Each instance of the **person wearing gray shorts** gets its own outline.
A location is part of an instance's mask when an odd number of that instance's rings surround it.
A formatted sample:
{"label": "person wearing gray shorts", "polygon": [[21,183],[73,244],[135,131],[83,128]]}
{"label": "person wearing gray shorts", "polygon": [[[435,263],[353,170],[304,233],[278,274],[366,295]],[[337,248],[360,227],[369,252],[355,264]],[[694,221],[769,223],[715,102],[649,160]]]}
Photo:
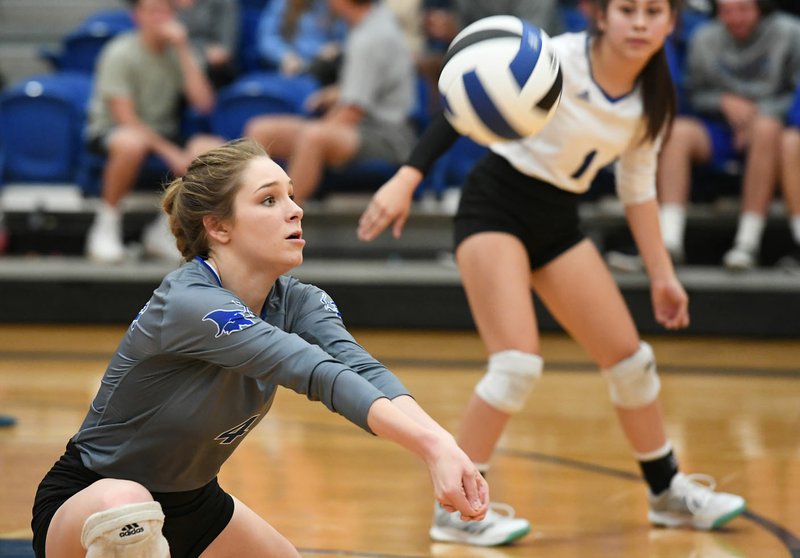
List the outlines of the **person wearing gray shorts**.
{"label": "person wearing gray shorts", "polygon": [[319,90],[308,99],[307,109],[322,116],[309,118],[293,115],[256,116],[246,124],[245,135],[260,142],[274,158],[288,161],[288,172],[293,177],[295,199],[301,204],[315,195],[326,167],[341,167],[355,161],[378,160],[399,166],[409,154],[416,139],[416,132],[408,119],[414,106],[416,76],[411,52],[404,35],[389,9],[374,0],[329,0],[330,8],[348,23],[349,27],[344,49],[342,66],[337,84]]}

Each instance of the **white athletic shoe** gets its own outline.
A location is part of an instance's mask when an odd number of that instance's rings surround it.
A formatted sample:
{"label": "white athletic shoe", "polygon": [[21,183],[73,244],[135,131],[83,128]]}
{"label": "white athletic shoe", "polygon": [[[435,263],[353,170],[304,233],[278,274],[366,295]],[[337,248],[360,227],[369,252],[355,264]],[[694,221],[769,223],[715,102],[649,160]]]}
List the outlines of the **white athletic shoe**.
{"label": "white athletic shoe", "polygon": [[165,213],[161,212],[156,219],[144,228],[142,236],[142,242],[145,254],[159,259],[172,261],[178,263],[181,259],[181,254],[177,248],[175,238],[170,229],[168,217]]}
{"label": "white athletic shoe", "polygon": [[432,540],[440,542],[450,542],[489,547],[508,544],[522,537],[530,532],[530,525],[527,520],[520,518],[515,518],[513,508],[507,504],[497,503],[492,503],[484,519],[480,521],[462,521],[458,512],[446,512],[437,501],[434,510],[433,524],[430,529],[429,534]]}
{"label": "white athletic shoe", "polygon": [[652,524],[667,527],[675,527],[690,526],[696,529],[707,530],[718,529],[745,511],[746,507],[745,499],[737,495],[714,491],[715,485],[714,479],[707,475],[697,474],[685,475],[679,472],[673,478],[669,489],[657,496],[649,495],[650,510],[647,516]]}
{"label": "white athletic shoe", "polygon": [[726,268],[732,271],[746,271],[752,269],[756,266],[757,260],[756,254],[754,252],[738,246],[734,246],[723,256],[723,263]]}
{"label": "white athletic shoe", "polygon": [[125,253],[122,234],[122,216],[118,210],[103,203],[97,210],[93,223],[87,233],[86,254],[91,259],[103,263],[115,263],[124,259]]}

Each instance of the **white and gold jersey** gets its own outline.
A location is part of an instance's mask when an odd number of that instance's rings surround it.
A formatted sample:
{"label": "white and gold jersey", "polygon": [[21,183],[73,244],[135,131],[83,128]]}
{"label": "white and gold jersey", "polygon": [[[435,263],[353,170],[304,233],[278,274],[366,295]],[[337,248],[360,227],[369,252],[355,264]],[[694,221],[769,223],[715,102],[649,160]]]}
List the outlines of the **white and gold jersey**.
{"label": "white and gold jersey", "polygon": [[657,157],[660,142],[642,141],[646,122],[643,117],[643,104],[639,85],[622,97],[612,98],[593,80],[589,56],[590,36],[586,32],[564,34],[553,38],[553,45],[559,58],[563,79],[563,90],[560,105],[550,122],[536,135],[513,142],[493,144],[490,149],[506,159],[520,172],[543,180],[565,190],[580,193],[587,191],[598,171],[614,162],[618,195],[625,204],[638,203],[654,198]]}

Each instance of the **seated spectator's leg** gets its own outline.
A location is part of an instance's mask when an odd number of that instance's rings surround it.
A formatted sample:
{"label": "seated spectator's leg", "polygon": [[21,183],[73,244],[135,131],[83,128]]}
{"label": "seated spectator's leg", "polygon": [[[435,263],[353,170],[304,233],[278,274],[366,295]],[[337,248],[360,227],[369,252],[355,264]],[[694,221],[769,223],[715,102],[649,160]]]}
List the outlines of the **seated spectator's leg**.
{"label": "seated spectator's leg", "polygon": [[224,139],[219,136],[207,134],[196,134],[190,138],[186,144],[186,151],[188,156],[192,160],[212,149],[218,147],[224,143]]}
{"label": "seated spectator's leg", "polygon": [[144,131],[131,127],[123,126],[112,131],[106,140],[105,146],[108,154],[102,177],[101,202],[98,207],[94,221],[88,232],[86,250],[88,256],[96,261],[110,263],[122,260],[124,256],[124,250],[122,230],[122,217],[118,207],[120,202],[133,186],[145,158],[150,150],[149,138]]}
{"label": "seated spectator's leg", "polygon": [[757,262],[767,211],[774,196],[780,158],[780,138],[783,127],[779,121],[765,116],[757,116],[748,131],[746,160],[742,188],[742,206],[733,248],[727,252],[723,260],[726,267],[736,270],[753,268]]}
{"label": "seated spectator's leg", "polygon": [[780,263],[786,267],[800,268],[800,128],[788,128],[781,135],[781,185],[792,237],[794,244],[794,248],[791,253],[781,259]]}
{"label": "seated spectator's leg", "polygon": [[245,126],[244,135],[254,139],[260,143],[274,159],[288,159],[294,151],[296,143],[303,129],[311,122],[298,116],[274,115],[270,116],[260,116],[250,119]]}
{"label": "seated spectator's leg", "polygon": [[288,174],[293,179],[295,202],[302,203],[312,197],[318,186],[325,166],[337,166],[347,163],[356,155],[360,142],[360,135],[356,127],[346,124],[322,121],[317,121],[305,127],[297,140],[294,151],[289,161]]}
{"label": "seated spectator's leg", "polygon": [[102,197],[104,202],[113,207],[117,207],[122,199],[130,190],[133,186],[143,163],[150,150],[150,145],[148,137],[143,131],[129,126],[121,126],[114,130],[108,137],[107,145],[108,155],[102,178]]}
{"label": "seated spectator's leg", "polygon": [[658,196],[661,207],[661,223],[663,239],[666,247],[673,259],[678,262],[683,260],[684,248],[683,242],[685,223],[686,206],[689,201],[692,165],[709,161],[712,155],[712,142],[708,131],[702,122],[696,119],[687,117],[678,117],[674,122],[668,139],[662,149],[659,161],[657,177]]}

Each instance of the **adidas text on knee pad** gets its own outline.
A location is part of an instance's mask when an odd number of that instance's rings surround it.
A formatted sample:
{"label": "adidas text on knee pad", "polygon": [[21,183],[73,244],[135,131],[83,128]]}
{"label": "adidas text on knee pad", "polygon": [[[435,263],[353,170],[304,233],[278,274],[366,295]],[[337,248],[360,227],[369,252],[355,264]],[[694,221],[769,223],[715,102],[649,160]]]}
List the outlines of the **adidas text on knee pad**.
{"label": "adidas text on knee pad", "polygon": [[648,405],[656,400],[660,391],[660,381],[657,373],[654,355],[649,344],[641,342],[639,348],[634,354],[611,367],[601,370],[608,383],[611,401],[618,407],[627,408],[638,408]]}
{"label": "adidas text on knee pad", "polygon": [[149,502],[127,504],[92,514],[85,521],[81,536],[81,543],[87,551],[86,558],[169,558],[168,544],[161,531],[165,519],[159,502],[151,501]]}
{"label": "adidas text on knee pad", "polygon": [[515,350],[507,350],[490,355],[487,372],[478,384],[475,390],[478,396],[487,403],[501,411],[511,414],[518,412],[523,408],[525,401],[541,375],[543,366],[543,359],[537,355]]}

